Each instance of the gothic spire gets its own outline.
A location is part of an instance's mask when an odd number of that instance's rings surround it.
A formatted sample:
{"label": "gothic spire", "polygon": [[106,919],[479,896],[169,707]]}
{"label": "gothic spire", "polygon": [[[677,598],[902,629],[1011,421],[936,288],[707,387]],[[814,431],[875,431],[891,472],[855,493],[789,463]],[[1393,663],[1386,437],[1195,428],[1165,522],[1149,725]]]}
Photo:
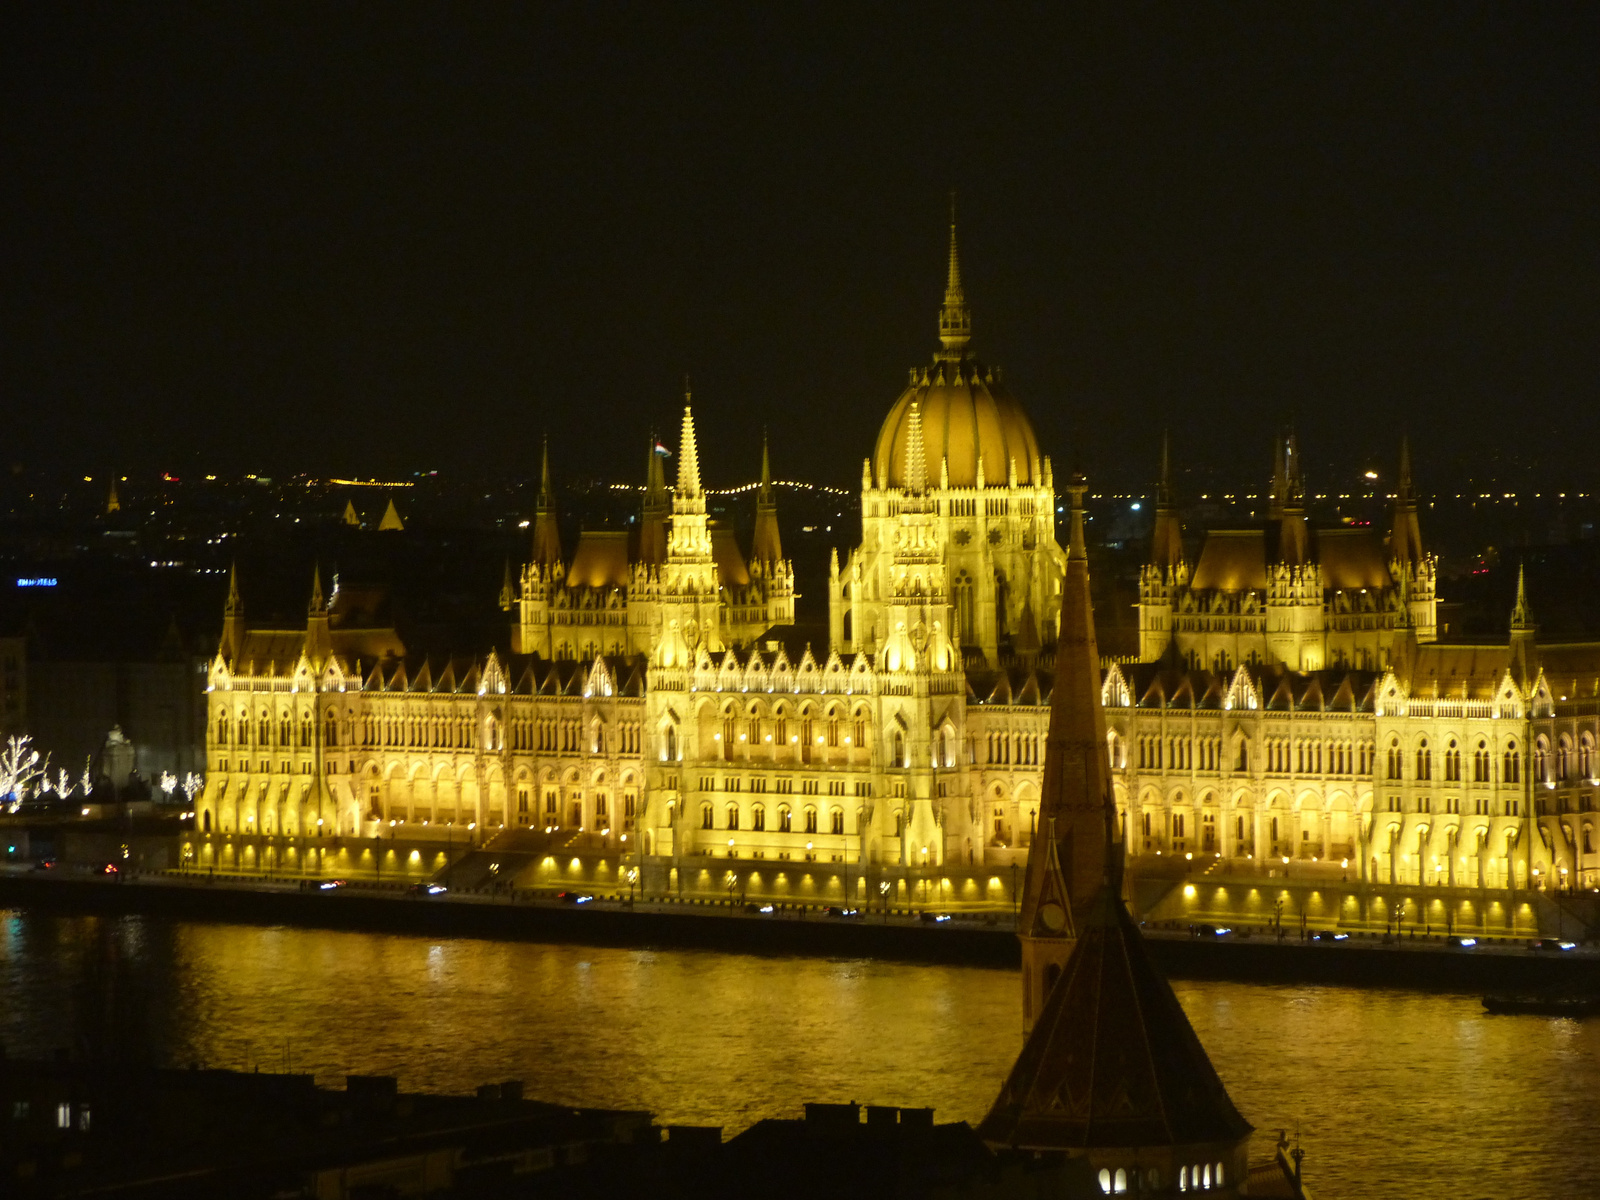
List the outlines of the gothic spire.
{"label": "gothic spire", "polygon": [[686,376],[684,396],[684,408],[681,430],[677,485],[678,496],[683,499],[700,497],[702,493],[695,430],[691,404],[691,395]]}
{"label": "gothic spire", "polygon": [[765,567],[777,564],[783,559],[775,499],[772,491],[769,450],[766,436],[764,431],[763,438],[761,475],[757,496],[756,519],[752,547],[752,558]]}
{"label": "gothic spire", "polygon": [[971,335],[970,313],[967,307],[961,280],[956,228],[955,195],[952,190],[950,201],[949,243],[946,287],[939,319],[939,333],[944,357],[959,358],[964,354]]}
{"label": "gothic spire", "polygon": [[243,609],[242,600],[237,580],[236,560],[230,563],[229,580],[229,586],[225,608],[225,617],[233,617],[242,615]]}
{"label": "gothic spire", "polygon": [[537,501],[538,507],[542,509],[554,509],[554,497],[551,474],[548,433],[543,438],[542,448],[541,483]]}
{"label": "gothic spire", "polygon": [[1525,563],[1519,566],[1518,580],[1516,597],[1510,620],[1510,628],[1513,633],[1529,632],[1535,629],[1528,600],[1525,579]]}
{"label": "gothic spire", "polygon": [[1413,565],[1421,562],[1424,555],[1413,485],[1408,437],[1402,434],[1393,521],[1389,542],[1390,561]]}
{"label": "gothic spire", "polygon": [[320,575],[320,561],[314,565],[314,573],[309,607],[308,611],[311,616],[325,616],[327,611]]}
{"label": "gothic spire", "polygon": [[1173,505],[1171,481],[1170,436],[1164,429],[1162,436],[1159,477],[1156,490],[1154,523],[1152,532],[1151,563],[1165,571],[1178,566],[1183,560],[1181,523]]}
{"label": "gothic spire", "polygon": [[537,497],[531,557],[533,562],[546,566],[559,562],[562,557],[558,517],[550,461],[548,435],[543,441],[541,472],[541,486]]}
{"label": "gothic spire", "polygon": [[1081,910],[1103,883],[1120,846],[1113,843],[1114,811],[1108,771],[1106,727],[1101,702],[1100,664],[1095,633],[1082,528],[1082,499],[1087,486],[1081,474],[1075,474],[1068,486],[1072,507],[1072,532],[1068,552],[1039,811],[1039,833],[1029,858],[1018,928],[1023,942],[1025,1023],[1036,1019],[1055,973],[1066,962]]}

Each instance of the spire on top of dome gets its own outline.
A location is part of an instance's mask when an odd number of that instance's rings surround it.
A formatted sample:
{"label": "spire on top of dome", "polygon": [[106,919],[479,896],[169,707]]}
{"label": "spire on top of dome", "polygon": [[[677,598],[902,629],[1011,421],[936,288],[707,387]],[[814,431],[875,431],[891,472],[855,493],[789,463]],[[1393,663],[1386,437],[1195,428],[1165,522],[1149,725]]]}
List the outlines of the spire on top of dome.
{"label": "spire on top of dome", "polygon": [[955,217],[955,194],[952,190],[951,197],[949,248],[946,289],[939,319],[939,333],[944,357],[961,358],[971,337],[970,313],[966,304],[961,281]]}
{"label": "spire on top of dome", "polygon": [[702,494],[694,423],[691,406],[691,394],[686,375],[684,394],[684,413],[682,422],[678,469],[677,492],[680,498],[697,498]]}

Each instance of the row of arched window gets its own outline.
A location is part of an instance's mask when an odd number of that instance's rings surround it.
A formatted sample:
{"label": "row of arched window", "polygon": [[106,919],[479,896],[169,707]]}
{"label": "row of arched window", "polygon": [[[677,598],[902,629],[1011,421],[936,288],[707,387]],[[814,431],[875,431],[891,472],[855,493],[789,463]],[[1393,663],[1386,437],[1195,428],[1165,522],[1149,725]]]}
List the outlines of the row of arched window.
{"label": "row of arched window", "polygon": [[[1486,739],[1480,739],[1471,756],[1472,782],[1482,784],[1492,783],[1492,755]],[[1430,748],[1428,738],[1420,739],[1414,752],[1412,778],[1418,782],[1431,782],[1434,776],[1434,753]],[[1444,781],[1454,783],[1463,782],[1463,757],[1456,739],[1451,738],[1441,753]],[[1406,755],[1398,737],[1393,737],[1386,751],[1386,777],[1393,782],[1403,779]],[[1502,753],[1501,782],[1511,784],[1520,782],[1520,752],[1515,742],[1509,742]],[[1544,768],[1542,749],[1535,749],[1535,776],[1542,779]]]}
{"label": "row of arched window", "polygon": [[[795,832],[793,810],[787,805],[780,805],[776,811],[774,831],[781,833]],[[819,833],[819,812],[815,807],[807,806],[801,812],[801,833],[814,834]],[[845,811],[835,806],[827,811],[827,832],[841,836],[845,832]],[[756,804],[750,807],[748,828],[752,831],[763,832],[767,830],[767,813],[764,805]],[[730,804],[725,807],[723,829],[736,832],[741,829],[743,817],[739,805]],[[717,830],[716,814],[712,804],[704,803],[701,807],[701,830]],[[857,809],[857,825],[864,819],[864,810]]]}

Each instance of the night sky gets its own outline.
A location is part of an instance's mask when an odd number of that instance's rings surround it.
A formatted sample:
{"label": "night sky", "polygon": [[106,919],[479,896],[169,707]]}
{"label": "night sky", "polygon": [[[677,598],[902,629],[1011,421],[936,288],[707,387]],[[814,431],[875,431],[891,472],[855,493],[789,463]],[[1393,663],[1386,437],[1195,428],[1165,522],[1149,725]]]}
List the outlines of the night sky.
{"label": "night sky", "polygon": [[1250,485],[1266,473],[1272,432],[1292,417],[1310,463],[1389,464],[1400,429],[1411,430],[1425,487],[1519,463],[1566,487],[1593,484],[1600,404],[1600,5],[771,6],[371,5],[9,5],[0,21],[0,454],[25,468],[356,473],[531,471],[546,430],[564,474],[639,475],[651,424],[675,433],[682,375],[691,374],[709,483],[750,479],[766,425],[779,474],[849,485],[907,371],[935,350],[949,189],[957,189],[975,351],[1004,367],[1051,453],[1110,482],[1145,479],[1164,423],[1181,458]]}

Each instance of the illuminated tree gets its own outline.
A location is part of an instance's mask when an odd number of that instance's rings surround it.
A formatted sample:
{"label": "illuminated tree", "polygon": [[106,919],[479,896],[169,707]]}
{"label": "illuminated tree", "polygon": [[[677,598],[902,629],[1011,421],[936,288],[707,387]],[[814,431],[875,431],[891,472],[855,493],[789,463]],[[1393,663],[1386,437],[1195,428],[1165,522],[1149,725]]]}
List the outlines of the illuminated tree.
{"label": "illuminated tree", "polygon": [[49,767],[48,756],[43,756],[33,747],[30,735],[17,735],[8,738],[4,750],[0,752],[0,800],[7,800],[13,809],[28,797],[30,791],[41,787],[40,780],[45,780]]}

